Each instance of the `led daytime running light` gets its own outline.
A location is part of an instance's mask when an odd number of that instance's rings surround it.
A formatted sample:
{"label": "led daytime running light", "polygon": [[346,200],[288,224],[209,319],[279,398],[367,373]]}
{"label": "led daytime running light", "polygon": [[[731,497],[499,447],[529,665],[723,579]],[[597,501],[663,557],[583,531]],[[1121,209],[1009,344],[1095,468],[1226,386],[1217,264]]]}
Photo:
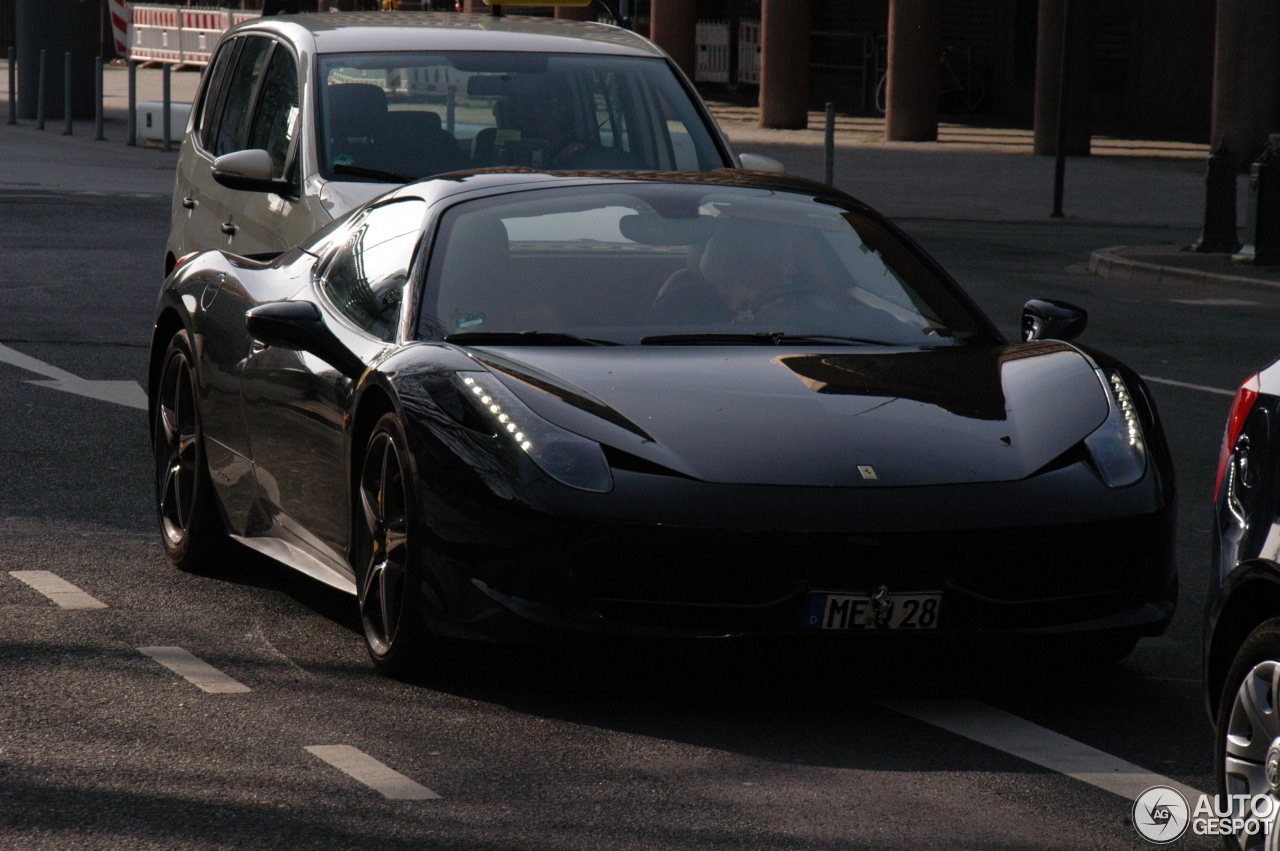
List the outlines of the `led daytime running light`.
{"label": "led daytime running light", "polygon": [[520,428],[486,390],[473,377],[465,377],[462,382],[487,410],[498,422],[505,431],[511,434],[518,446],[527,453],[532,450],[533,445]]}

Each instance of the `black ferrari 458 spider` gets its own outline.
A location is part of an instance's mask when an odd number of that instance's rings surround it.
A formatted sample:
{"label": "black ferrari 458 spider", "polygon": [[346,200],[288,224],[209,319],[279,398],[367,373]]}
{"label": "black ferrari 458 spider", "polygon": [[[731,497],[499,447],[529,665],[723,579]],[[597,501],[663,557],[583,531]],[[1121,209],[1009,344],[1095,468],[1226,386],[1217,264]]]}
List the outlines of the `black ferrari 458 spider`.
{"label": "black ferrari 458 spider", "polygon": [[544,173],[511,168],[460,173],[403,186],[350,214],[269,263],[208,251],[182,259],[160,292],[149,373],[158,511],[167,554],[180,566],[216,567],[230,538],[357,597],[371,657],[385,672],[419,666],[444,636],[524,639],[577,632],[654,636],[920,634],[1028,636],[1087,658],[1117,658],[1169,624],[1176,598],[1173,474],[1159,418],[1139,376],[1106,354],[1066,342],[1084,329],[1085,313],[1062,302],[1029,301],[1020,342],[1008,342],[940,266],[888,221],[841,191],[797,178],[729,170],[705,174]]}

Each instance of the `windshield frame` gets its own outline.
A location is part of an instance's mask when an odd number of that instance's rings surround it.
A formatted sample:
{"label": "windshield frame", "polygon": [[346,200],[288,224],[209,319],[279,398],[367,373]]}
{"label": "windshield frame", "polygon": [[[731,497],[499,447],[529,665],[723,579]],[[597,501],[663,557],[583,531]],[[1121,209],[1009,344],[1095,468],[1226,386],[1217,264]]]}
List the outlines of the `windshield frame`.
{"label": "windshield frame", "polygon": [[[411,325],[406,326],[405,340],[440,343],[446,334],[428,324],[435,315],[426,311],[428,301],[437,297],[444,256],[439,249],[443,244],[443,232],[450,215],[465,205],[500,206],[502,198],[537,192],[603,194],[639,184],[704,187],[708,192],[732,188],[734,184],[717,180],[701,181],[694,175],[655,175],[633,179],[596,180],[586,184],[576,181],[568,186],[552,180],[525,187],[496,187],[490,190],[453,196],[434,205],[422,237],[429,242],[428,250],[419,253],[421,267],[416,277]],[[884,342],[885,346],[899,348],[904,345],[924,347],[1005,344],[1009,341],[960,284],[918,243],[888,219],[866,205],[838,191],[814,185],[814,193],[798,191],[806,187],[787,184],[811,182],[782,176],[775,185],[753,182],[752,188],[760,188],[831,206],[868,219],[890,237],[933,279],[943,296],[953,301],[953,306],[972,322],[972,332],[962,337],[944,337],[935,342],[908,343]],[[823,343],[787,343],[783,345],[799,345],[816,348],[830,347]],[[641,346],[639,339],[621,344]],[[752,347],[758,343],[743,343]],[[570,329],[563,333],[577,333]]]}
{"label": "windshield frame", "polygon": [[[524,53],[540,56],[577,60],[591,58],[606,61],[641,63],[661,63],[680,90],[684,103],[688,104],[710,141],[719,162],[700,174],[721,168],[739,168],[738,161],[721,129],[700,95],[685,74],[667,56],[637,56],[608,53],[522,51],[516,50],[423,50],[349,51],[316,54],[311,71],[312,107],[307,130],[311,137],[315,154],[315,172],[327,182],[386,182],[375,179],[335,173],[329,164],[328,143],[325,132],[325,94],[324,67],[327,60],[344,56],[444,55],[453,54]],[[412,176],[413,181],[439,176],[434,175]],[[550,173],[562,173],[571,169],[546,169]],[[650,169],[648,173],[658,173],[657,169]],[[673,109],[679,110],[678,104],[672,104]],[[473,166],[469,164],[463,170],[470,170]]]}

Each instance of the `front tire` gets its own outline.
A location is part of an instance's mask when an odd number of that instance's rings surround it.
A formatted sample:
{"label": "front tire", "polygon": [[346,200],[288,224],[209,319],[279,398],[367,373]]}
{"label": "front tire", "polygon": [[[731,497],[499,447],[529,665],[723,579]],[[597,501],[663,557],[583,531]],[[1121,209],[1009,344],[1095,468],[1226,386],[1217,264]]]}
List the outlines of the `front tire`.
{"label": "front tire", "polygon": [[[1280,734],[1280,618],[1262,623],[1246,640],[1236,655],[1228,672],[1219,704],[1215,727],[1215,794],[1224,802],[1224,795],[1268,796],[1271,800],[1271,816],[1261,821],[1271,822],[1271,829],[1225,837],[1226,848],[1250,851],[1267,847],[1267,835],[1278,829],[1276,812],[1280,810]],[[1269,782],[1268,773],[1275,779]]]}
{"label": "front tire", "polygon": [[173,337],[166,351],[157,389],[154,429],[155,488],[158,518],[166,555],[180,569],[191,571],[210,570],[222,558],[228,541],[215,498],[207,466],[200,412],[196,401],[194,357],[187,331],[181,330]]}
{"label": "front tire", "polygon": [[375,666],[386,675],[403,676],[419,672],[425,662],[430,638],[418,608],[422,578],[421,551],[418,540],[416,504],[406,440],[400,423],[393,413],[387,413],[375,425],[360,463],[360,473],[355,486],[353,567],[358,578],[360,617],[368,651]]}

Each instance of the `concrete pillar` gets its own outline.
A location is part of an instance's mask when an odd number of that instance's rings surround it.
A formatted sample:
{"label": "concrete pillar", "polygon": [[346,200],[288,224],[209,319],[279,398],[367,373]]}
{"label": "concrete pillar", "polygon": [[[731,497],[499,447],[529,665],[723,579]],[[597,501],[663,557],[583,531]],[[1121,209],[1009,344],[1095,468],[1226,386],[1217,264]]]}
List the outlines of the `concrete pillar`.
{"label": "concrete pillar", "polygon": [[650,39],[665,50],[690,79],[694,78],[696,67],[696,0],[650,0]]}
{"label": "concrete pillar", "polygon": [[[1034,123],[1034,154],[1056,155],[1058,108],[1061,80],[1062,51],[1065,15],[1065,0],[1040,0],[1038,26]],[[1084,156],[1090,154],[1092,100],[1092,72],[1095,12],[1095,0],[1072,0],[1074,18],[1066,154],[1072,156]]]}
{"label": "concrete pillar", "polygon": [[941,0],[890,0],[888,30],[888,62],[885,100],[886,106],[885,139],[892,141],[933,141],[937,139],[938,122],[939,74],[941,55]]}
{"label": "concrete pillar", "polygon": [[760,109],[759,127],[779,129],[806,129],[808,123],[810,34],[811,22],[810,0],[761,0],[761,80],[759,97]]}
{"label": "concrete pillar", "polygon": [[555,17],[559,19],[564,19],[580,21],[596,21],[596,12],[591,6],[581,7],[571,7],[563,6],[555,8]]}
{"label": "concrete pillar", "polygon": [[1222,140],[1238,156],[1237,163],[1246,172],[1265,146],[1269,133],[1280,131],[1277,120],[1277,92],[1280,88],[1280,6],[1273,0],[1218,0],[1214,70],[1211,141],[1215,145]]}

